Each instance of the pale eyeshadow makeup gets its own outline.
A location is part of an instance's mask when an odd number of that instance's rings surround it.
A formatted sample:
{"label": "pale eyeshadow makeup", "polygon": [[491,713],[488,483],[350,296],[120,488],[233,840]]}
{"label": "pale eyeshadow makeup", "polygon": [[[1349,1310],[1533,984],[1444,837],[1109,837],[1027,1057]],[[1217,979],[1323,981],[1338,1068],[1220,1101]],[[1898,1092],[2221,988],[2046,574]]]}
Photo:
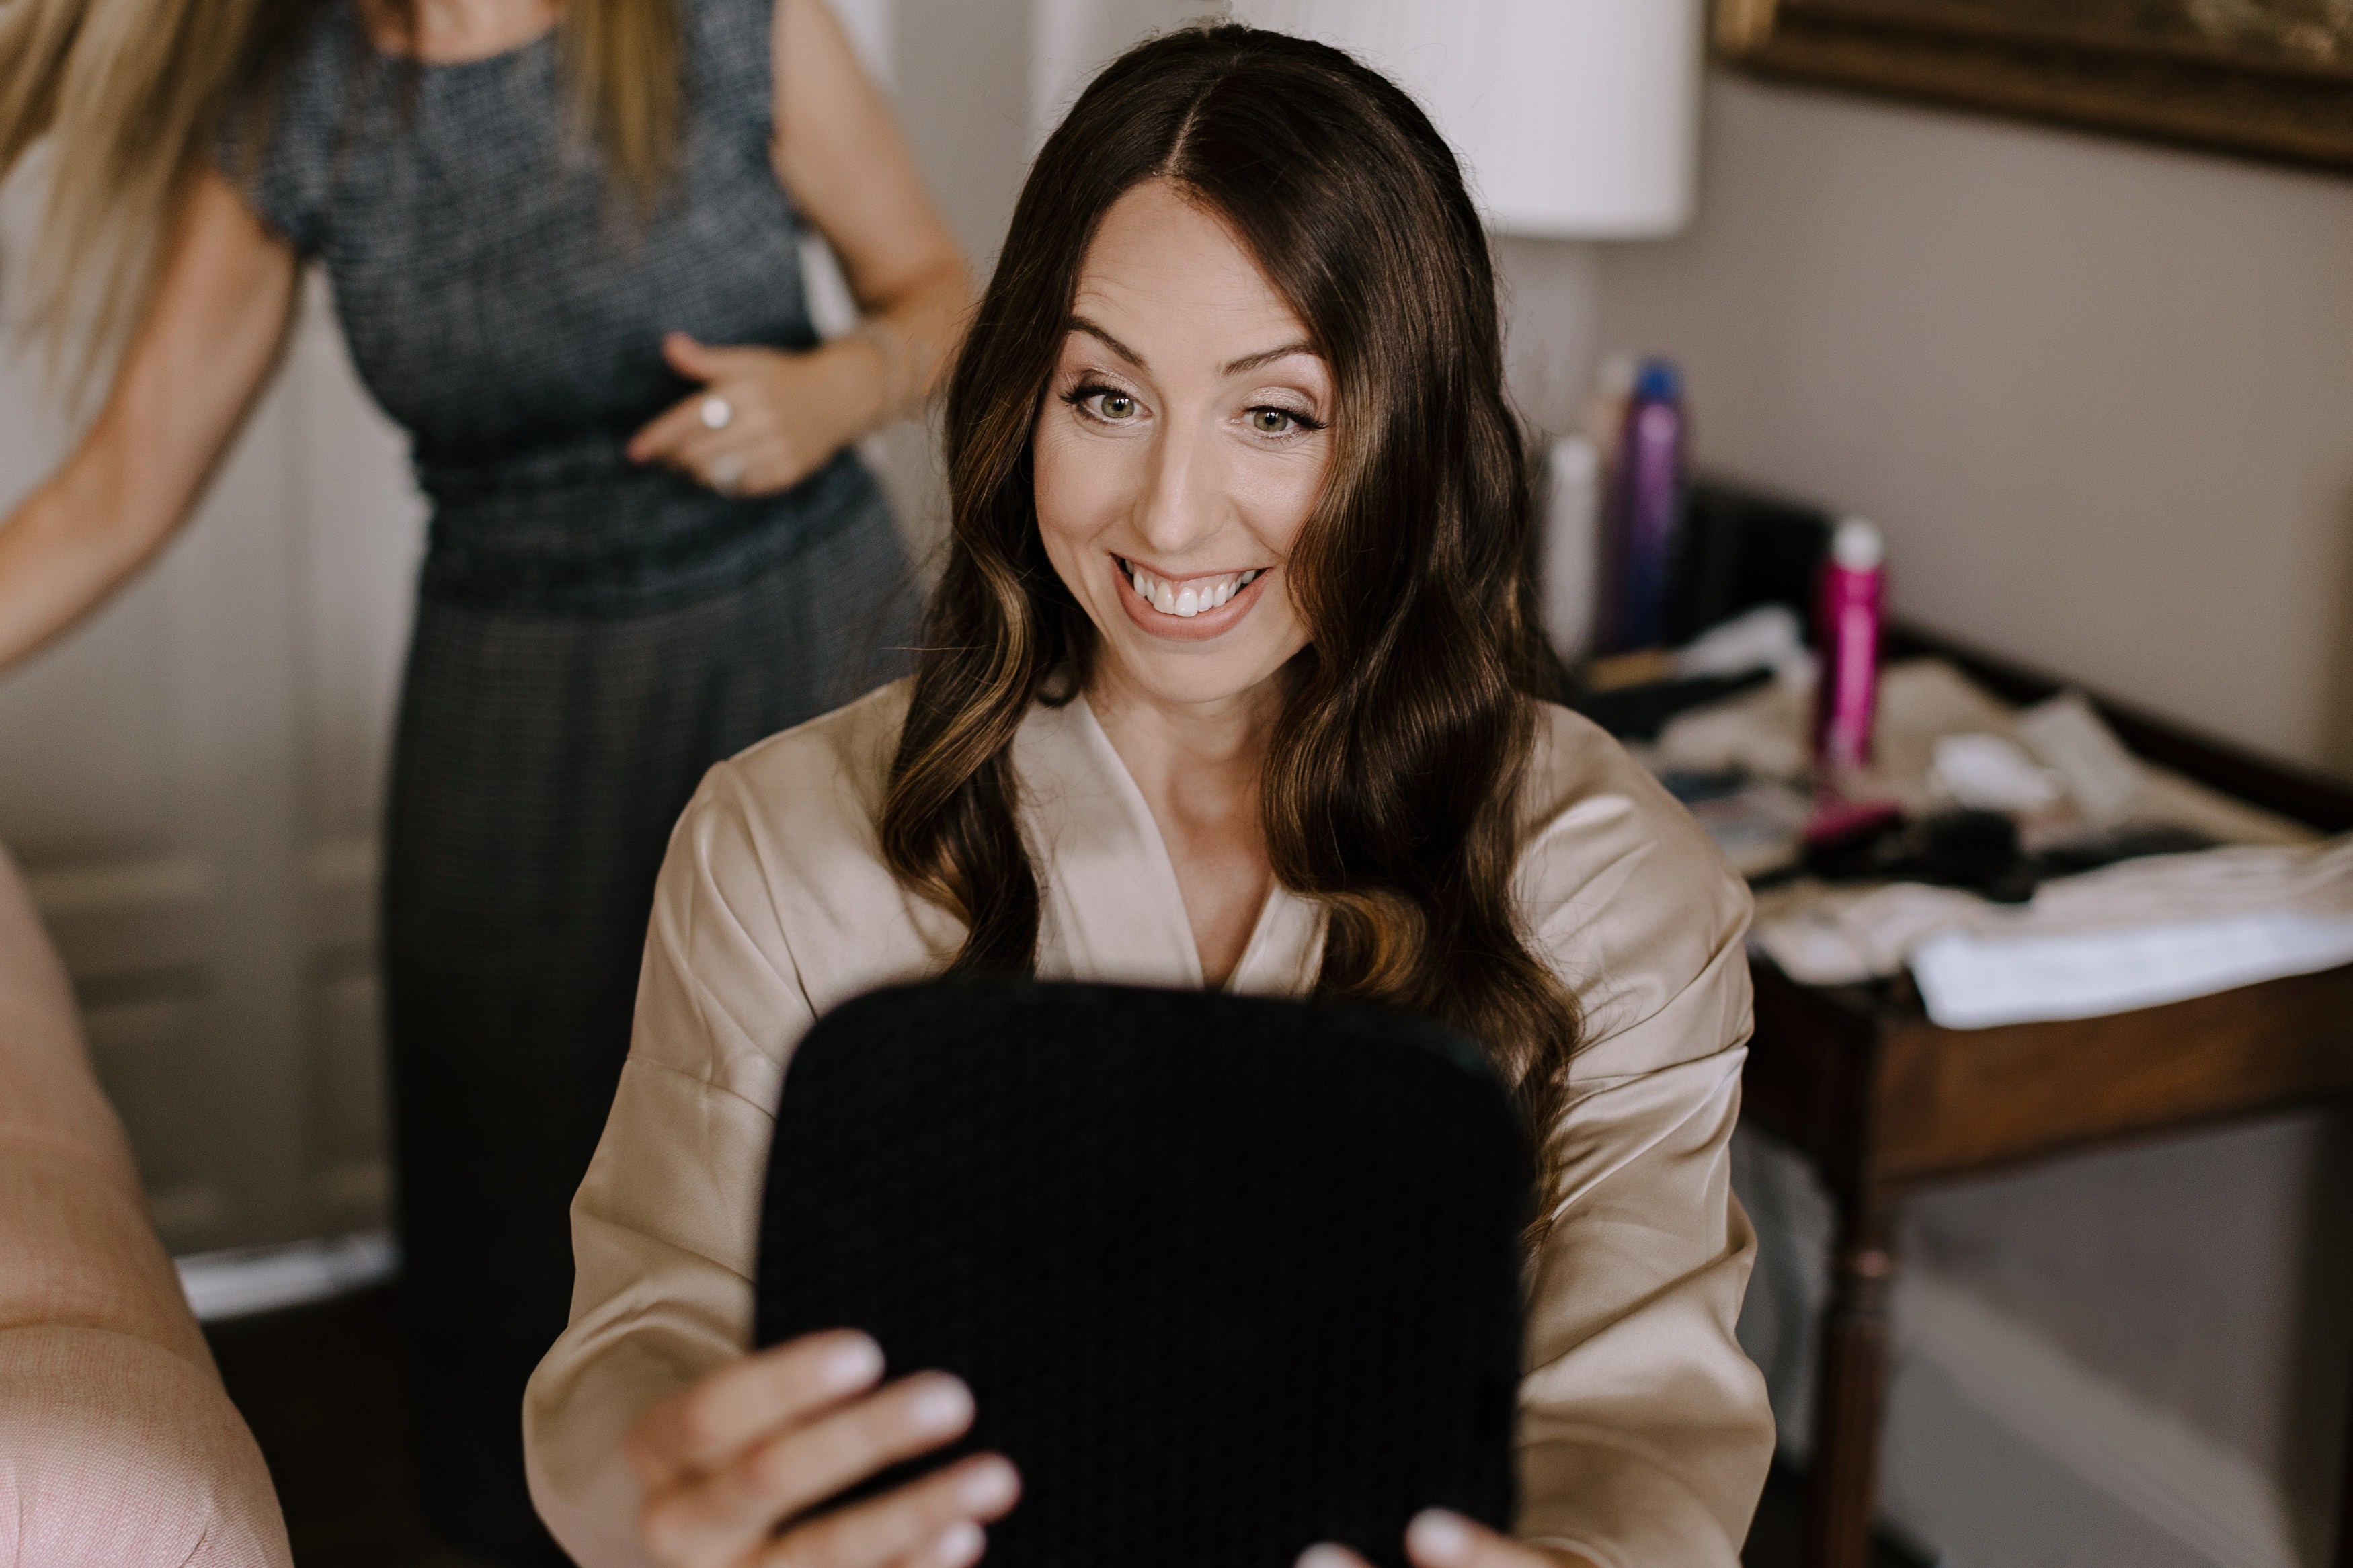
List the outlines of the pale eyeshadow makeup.
{"label": "pale eyeshadow makeup", "polygon": [[1319,497],[1330,458],[1334,391],[1329,367],[1308,347],[1308,333],[1224,222],[1162,181],[1132,189],[1105,214],[1081,272],[1072,314],[1035,429],[1034,474],[1039,528],[1050,559],[1102,635],[1099,674],[1156,701],[1196,704],[1240,696],[1270,679],[1308,640],[1290,591],[1289,553]]}

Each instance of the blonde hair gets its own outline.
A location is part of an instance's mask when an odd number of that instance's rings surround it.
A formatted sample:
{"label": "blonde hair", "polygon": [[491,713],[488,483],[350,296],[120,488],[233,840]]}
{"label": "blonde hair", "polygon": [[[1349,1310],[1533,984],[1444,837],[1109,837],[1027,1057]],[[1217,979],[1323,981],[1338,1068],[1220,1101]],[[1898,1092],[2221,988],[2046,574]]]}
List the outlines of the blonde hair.
{"label": "blonde hair", "polygon": [[[46,136],[52,146],[46,208],[23,285],[29,306],[25,323],[48,343],[53,371],[68,362],[76,390],[150,304],[193,174],[205,163],[222,117],[245,98],[256,130],[266,124],[267,88],[306,20],[332,0],[7,0],[0,14],[0,178]],[[596,142],[617,189],[642,211],[656,199],[676,160],[681,95],[682,30],[676,0],[567,0],[559,29],[575,125]],[[414,37],[414,0],[392,0],[406,31]]]}

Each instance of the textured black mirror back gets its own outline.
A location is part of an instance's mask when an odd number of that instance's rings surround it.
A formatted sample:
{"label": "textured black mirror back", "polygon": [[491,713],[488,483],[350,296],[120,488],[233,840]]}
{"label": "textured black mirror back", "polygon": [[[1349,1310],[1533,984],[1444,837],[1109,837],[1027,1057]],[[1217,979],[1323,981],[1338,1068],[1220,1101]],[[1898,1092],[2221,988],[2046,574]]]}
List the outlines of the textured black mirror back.
{"label": "textured black mirror back", "polygon": [[818,1023],[795,1054],[785,1085],[768,1174],[757,1277],[757,1342],[849,1325],[874,1334],[897,1373],[938,1366],[965,1377],[978,1402],[975,1433],[953,1452],[997,1449],[1023,1473],[1023,1502],[990,1532],[989,1568],[1287,1568],[1309,1543],[1338,1540],[1383,1565],[1402,1565],[1402,1528],[1422,1506],[1448,1506],[1499,1527],[1509,1525],[1522,1309],[1518,1243],[1531,1193],[1528,1152],[1514,1110],[1472,1046],[1426,1022],[1209,994],[1008,982],[886,990],[848,1004]]}

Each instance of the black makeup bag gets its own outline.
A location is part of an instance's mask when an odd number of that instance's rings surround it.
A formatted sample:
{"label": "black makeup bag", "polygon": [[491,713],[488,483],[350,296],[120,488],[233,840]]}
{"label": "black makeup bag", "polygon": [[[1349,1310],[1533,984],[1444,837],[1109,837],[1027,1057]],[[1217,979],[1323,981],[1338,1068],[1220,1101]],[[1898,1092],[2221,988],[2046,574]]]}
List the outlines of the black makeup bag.
{"label": "black makeup bag", "polygon": [[1515,1110],[1475,1047],[1436,1025],[1399,1016],[1207,993],[1009,982],[899,987],[851,1001],[817,1024],[788,1067],[766,1182],[757,1274],[756,1342],[843,1326],[865,1330],[882,1345],[893,1374],[943,1367],[973,1387],[978,1417],[967,1440],[861,1488],[864,1496],[967,1451],[1002,1451],[1023,1474],[1024,1500],[990,1531],[990,1568],[1286,1568],[1309,1543],[1338,1540],[1381,1565],[1403,1564],[1400,1533],[1414,1511],[1437,1504],[1505,1528],[1513,1505],[1512,1443],[1522,1323],[1521,1240],[1531,1193],[1529,1150]]}

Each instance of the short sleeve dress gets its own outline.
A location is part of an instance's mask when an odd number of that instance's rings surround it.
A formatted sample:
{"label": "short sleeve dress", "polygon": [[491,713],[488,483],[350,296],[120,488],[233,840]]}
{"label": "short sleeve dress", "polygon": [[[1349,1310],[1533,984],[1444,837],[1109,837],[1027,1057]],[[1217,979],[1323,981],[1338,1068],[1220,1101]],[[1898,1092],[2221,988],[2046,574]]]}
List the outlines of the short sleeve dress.
{"label": "short sleeve dress", "polygon": [[474,62],[418,65],[379,52],[346,0],[321,0],[269,85],[226,121],[218,163],[267,226],[324,268],[360,378],[408,436],[432,521],[397,727],[388,813],[383,936],[407,1321],[423,1495],[433,1521],[460,1543],[516,1562],[547,1551],[522,1486],[518,1411],[530,1369],[565,1326],[573,1272],[565,1211],[596,1143],[624,1059],[653,884],[672,826],[710,764],[899,674],[913,613],[909,570],[873,478],[848,450],[786,494],[733,500],[622,456],[630,433],[691,390],[660,358],[663,333],[797,351],[816,344],[798,261],[799,222],[771,163],[773,0],[682,0],[684,110],[676,174],[657,206],[633,214],[573,124],[555,38]]}

